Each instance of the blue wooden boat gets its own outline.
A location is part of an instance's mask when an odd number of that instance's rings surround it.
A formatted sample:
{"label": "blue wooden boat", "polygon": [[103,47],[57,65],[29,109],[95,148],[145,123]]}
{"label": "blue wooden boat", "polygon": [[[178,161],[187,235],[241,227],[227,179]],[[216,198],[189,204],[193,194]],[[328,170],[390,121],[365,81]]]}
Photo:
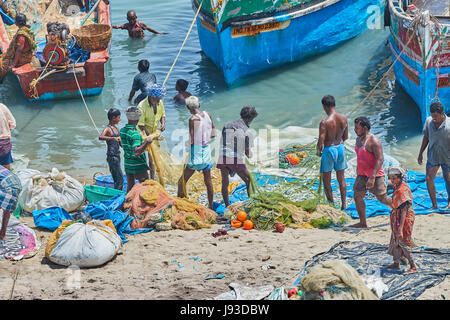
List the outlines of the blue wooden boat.
{"label": "blue wooden boat", "polygon": [[[375,24],[377,19],[382,16],[385,0],[273,0],[269,1],[235,0],[204,0],[197,21],[197,26],[201,47],[204,52],[223,72],[227,85],[235,85],[249,76],[267,69],[275,68],[286,63],[301,61],[309,57],[323,53],[356,36]],[[193,8],[196,13],[202,0],[192,0]]]}
{"label": "blue wooden boat", "polygon": [[[441,0],[388,0],[387,15],[386,19],[390,27],[390,45],[394,61],[398,59],[394,67],[394,71],[397,81],[418,105],[423,123],[430,114],[429,105],[439,99],[444,106],[446,114],[450,113],[450,28],[449,1]],[[418,26],[413,22],[416,16],[419,22]]]}

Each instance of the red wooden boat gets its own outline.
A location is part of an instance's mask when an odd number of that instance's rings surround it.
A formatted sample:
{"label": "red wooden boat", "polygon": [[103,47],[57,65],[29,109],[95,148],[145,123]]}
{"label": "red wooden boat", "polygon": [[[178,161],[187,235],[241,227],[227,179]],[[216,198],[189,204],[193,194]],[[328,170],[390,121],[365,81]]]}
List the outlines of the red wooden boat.
{"label": "red wooden boat", "polygon": [[[36,83],[36,79],[53,68],[57,68],[50,65],[46,67],[41,61],[41,67],[34,67],[30,63],[17,68],[13,68],[12,72],[16,75],[23,91],[26,97],[29,101],[42,101],[80,97],[79,86],[84,96],[95,96],[101,94],[105,81],[105,64],[109,58],[109,43],[107,48],[103,50],[90,51],[89,59],[82,63],[70,64],[66,68],[62,67],[58,72],[52,73]],[[91,16],[95,16],[95,22],[99,24],[109,25],[111,28],[110,6],[101,1]],[[6,52],[10,42],[5,23],[0,18],[0,45],[2,52]]]}

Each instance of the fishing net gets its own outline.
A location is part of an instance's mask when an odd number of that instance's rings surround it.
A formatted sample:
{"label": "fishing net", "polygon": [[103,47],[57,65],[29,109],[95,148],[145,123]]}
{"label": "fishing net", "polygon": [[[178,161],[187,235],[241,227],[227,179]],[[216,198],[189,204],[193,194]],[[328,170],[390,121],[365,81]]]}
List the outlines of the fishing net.
{"label": "fishing net", "polygon": [[[225,216],[230,219],[235,220],[239,211],[245,211],[254,224],[256,229],[267,230],[274,229],[277,221],[294,228],[327,228],[334,225],[342,226],[346,221],[346,214],[328,203],[322,192],[322,183],[320,171],[320,158],[316,156],[316,143],[311,143],[304,145],[292,145],[279,151],[280,168],[288,168],[290,173],[291,177],[284,177],[270,176],[265,180],[265,176],[259,176],[256,183],[255,176],[251,174],[250,198],[233,204],[228,207]],[[289,161],[287,155],[295,155],[298,161],[293,164]]]}
{"label": "fishing net", "polygon": [[215,220],[217,214],[213,211],[189,199],[174,197],[168,194],[164,187],[156,181],[152,180],[148,180],[143,183],[135,185],[126,196],[126,201],[123,207],[129,214],[135,218],[131,224],[131,229],[144,228],[148,226],[153,214],[158,212],[162,213],[162,219],[166,222],[170,221],[172,227],[184,230],[192,230],[202,228],[208,228]]}
{"label": "fishing net", "polygon": [[[19,13],[25,14],[27,16],[27,20],[35,34],[37,40],[45,40],[45,36],[47,33],[46,26],[48,22],[63,22],[67,24],[71,30],[78,28],[87,13],[81,12],[76,0],[8,0],[5,4],[8,13],[13,19]],[[7,28],[8,35],[11,40],[17,30],[17,26],[13,25]],[[88,25],[94,23],[95,17],[94,13],[85,23],[84,25]]]}
{"label": "fishing net", "polygon": [[301,280],[301,290],[304,292],[303,299],[308,300],[322,299],[331,300],[378,300],[375,294],[368,288],[360,277],[357,271],[348,264],[340,260],[331,260],[323,262],[322,264],[316,266],[306,275]]}
{"label": "fishing net", "polygon": [[[154,161],[156,169],[156,178],[162,186],[178,186],[178,180],[183,176],[184,165],[182,162],[174,160],[169,151],[165,140],[159,140],[158,143],[153,142],[147,147],[147,151]],[[185,195],[189,199],[195,201],[200,197],[202,191],[206,191],[206,187],[204,180],[203,173],[196,171],[189,180],[185,187],[186,189]],[[221,192],[222,180],[220,170],[215,167],[211,169],[211,176],[214,192],[217,193]],[[229,184],[228,189],[230,194],[236,187],[243,182],[235,181]],[[154,137],[160,134],[160,132],[154,133]],[[187,162],[185,158],[183,162]]]}

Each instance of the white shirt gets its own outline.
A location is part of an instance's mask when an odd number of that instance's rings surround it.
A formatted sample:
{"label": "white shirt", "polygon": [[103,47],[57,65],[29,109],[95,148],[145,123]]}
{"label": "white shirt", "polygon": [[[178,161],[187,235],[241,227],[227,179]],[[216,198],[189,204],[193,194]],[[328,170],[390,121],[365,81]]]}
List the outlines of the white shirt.
{"label": "white shirt", "polygon": [[13,130],[16,126],[16,121],[14,117],[6,105],[0,103],[0,139],[10,139],[11,137],[11,130]]}

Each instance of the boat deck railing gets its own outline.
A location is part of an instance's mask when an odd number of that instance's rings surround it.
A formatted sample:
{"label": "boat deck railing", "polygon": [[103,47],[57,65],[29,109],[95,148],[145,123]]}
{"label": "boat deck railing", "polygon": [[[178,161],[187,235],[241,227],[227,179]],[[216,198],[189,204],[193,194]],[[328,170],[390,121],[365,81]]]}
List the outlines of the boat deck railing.
{"label": "boat deck railing", "polygon": [[[394,13],[404,19],[411,21],[414,19],[414,16],[406,12],[403,6],[405,3],[405,7],[411,3],[415,5],[415,2],[400,0],[389,0],[389,5]],[[446,26],[450,26],[450,16],[436,15],[431,12],[433,16],[437,18],[440,23],[446,25]],[[423,10],[423,8],[418,8],[419,10]]]}
{"label": "boat deck railing", "polygon": [[[236,17],[228,18],[222,25],[222,30],[223,30],[231,26],[238,26],[260,24],[279,19],[282,16],[286,16],[291,19],[310,13],[314,11],[341,1],[343,0],[306,0],[301,3],[290,8],[272,12],[264,12]],[[200,16],[210,24],[215,25],[212,13],[202,8],[200,11]],[[199,6],[196,0],[192,0],[194,11],[197,11]]]}

